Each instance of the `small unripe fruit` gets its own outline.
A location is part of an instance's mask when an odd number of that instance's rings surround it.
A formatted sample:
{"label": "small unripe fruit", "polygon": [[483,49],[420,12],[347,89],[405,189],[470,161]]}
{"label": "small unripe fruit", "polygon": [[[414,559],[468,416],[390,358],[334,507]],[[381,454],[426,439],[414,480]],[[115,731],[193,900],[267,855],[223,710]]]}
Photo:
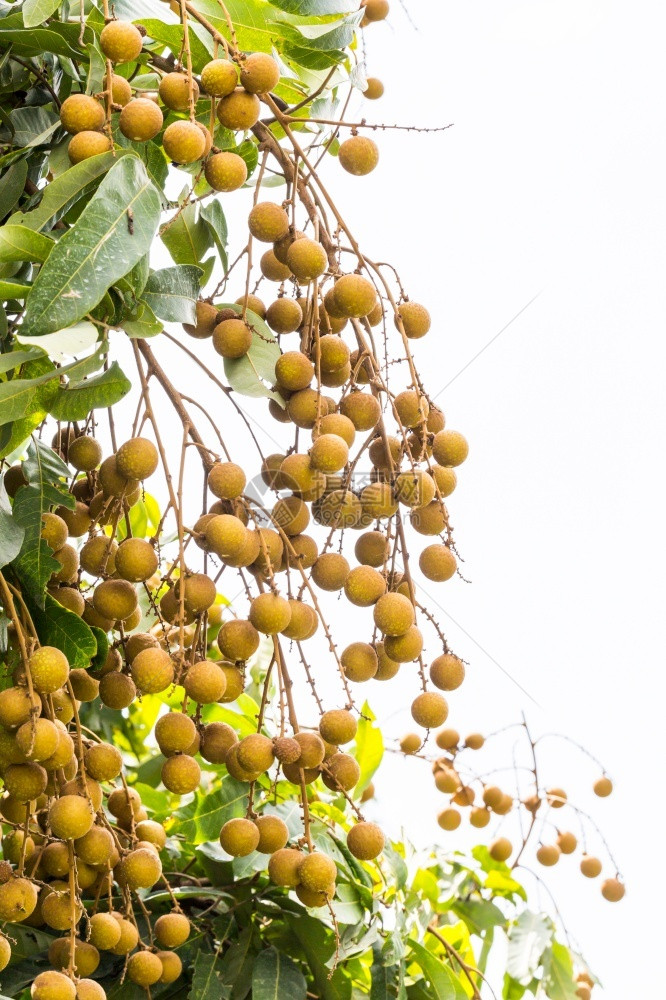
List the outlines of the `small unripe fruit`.
{"label": "small unripe fruit", "polygon": [[99,42],[103,54],[114,63],[122,63],[136,60],[141,52],[143,44],[143,37],[137,27],[129,21],[114,20],[106,24],[100,33]]}
{"label": "small unripe fruit", "polygon": [[245,90],[252,94],[266,94],[273,90],[278,84],[280,77],[280,71],[277,63],[269,54],[257,52],[246,57],[241,66],[240,81]]}
{"label": "small unripe fruit", "polygon": [[229,151],[214,154],[207,159],[204,170],[206,179],[213,190],[223,192],[229,192],[239,189],[245,182],[247,178],[247,166],[243,158],[237,154]]}
{"label": "small unripe fruit", "polygon": [[260,840],[260,832],[256,824],[249,819],[235,818],[226,822],[222,828],[220,835],[220,843],[224,850],[233,857],[244,857],[256,850]]}
{"label": "small unripe fruit", "polygon": [[[113,148],[113,144],[109,137],[102,132],[86,130],[75,134],[69,142],[67,152],[71,163],[76,164],[93,156],[109,151]],[[68,451],[68,457],[71,451],[71,447]]]}
{"label": "small unripe fruit", "polygon": [[105,120],[105,113],[101,104],[91,96],[80,94],[73,94],[64,100],[60,109],[60,119],[63,126],[69,133],[77,133],[85,131],[98,131],[103,127]]}
{"label": "small unripe fruit", "polygon": [[204,155],[206,143],[204,134],[195,122],[178,120],[167,126],[162,138],[162,145],[167,156],[176,163],[187,164],[197,161]]}
{"label": "small unripe fruit", "polygon": [[[189,86],[187,74],[176,72],[172,72],[165,75],[162,79],[159,86],[159,97],[166,106],[172,110],[179,111],[187,111],[189,107]],[[194,103],[199,99],[199,89],[196,81],[192,80],[193,95]]]}
{"label": "small unripe fruit", "polygon": [[228,59],[216,59],[206,63],[201,72],[201,84],[206,93],[215,97],[226,97],[235,90],[238,82],[238,75],[236,65]]}
{"label": "small unripe fruit", "polygon": [[366,136],[351,136],[340,145],[338,157],[342,166],[347,172],[357,176],[367,175],[377,166],[379,159],[379,150],[375,142]]}
{"label": "small unripe fruit", "polygon": [[230,94],[222,98],[217,107],[217,115],[221,125],[234,131],[250,129],[257,121],[261,112],[261,105],[259,99],[256,95],[248,93],[244,88],[238,87]]}
{"label": "small unripe fruit", "polygon": [[440,726],[445,722],[448,715],[448,706],[444,697],[436,692],[423,692],[414,699],[411,706],[412,717],[417,724],[427,729]]}
{"label": "small unripe fruit", "polygon": [[144,142],[151,140],[159,133],[163,125],[163,113],[154,101],[144,98],[135,98],[127,103],[123,108],[119,117],[119,129],[125,137],[133,141]]}

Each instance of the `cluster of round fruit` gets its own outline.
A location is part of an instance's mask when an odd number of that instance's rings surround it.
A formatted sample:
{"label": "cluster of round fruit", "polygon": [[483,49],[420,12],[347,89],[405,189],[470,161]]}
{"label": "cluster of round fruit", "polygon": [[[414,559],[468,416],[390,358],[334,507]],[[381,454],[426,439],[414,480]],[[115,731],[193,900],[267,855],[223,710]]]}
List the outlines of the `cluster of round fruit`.
{"label": "cluster of round fruit", "polygon": [[[261,97],[274,90],[281,78],[277,62],[268,54],[256,52],[238,56],[238,63],[226,58],[210,60],[203,68],[199,80],[180,70],[162,74],[157,92],[139,91],[137,96],[126,76],[110,72],[105,79],[105,92],[95,96],[83,93],[73,93],[63,101],[60,110],[61,125],[72,135],[68,148],[69,158],[73,164],[113,148],[112,125],[108,112],[117,113],[117,127],[126,138],[136,142],[147,142],[161,134],[161,144],[166,154],[174,163],[185,165],[204,160],[205,177],[213,191],[228,192],[241,188],[247,178],[247,164],[237,152],[213,149],[214,136],[206,125],[196,120],[197,106],[202,92],[214,104],[218,123],[232,132],[247,131],[258,122],[261,111]],[[99,44],[104,57],[114,65],[134,63],[142,53],[145,29],[130,22],[114,19],[107,22],[100,35]],[[379,155],[376,144],[370,139],[354,134],[340,145],[339,158],[344,169],[353,174],[366,175],[377,165]],[[381,96],[383,89],[379,81],[370,79],[366,92],[371,99]],[[165,128],[163,108],[177,116]]]}
{"label": "cluster of round fruit", "polygon": [[[479,751],[485,744],[485,738],[479,733],[471,733],[463,741],[455,728],[444,728],[435,735],[437,746],[448,754],[434,760],[432,767],[435,786],[441,792],[450,796],[449,805],[439,812],[437,819],[440,827],[447,832],[458,830],[462,821],[461,809],[469,809],[469,824],[476,829],[487,828],[493,815],[503,817],[510,813],[515,805],[522,805],[531,816],[535,817],[545,802],[549,809],[560,809],[568,804],[567,792],[561,788],[549,788],[542,797],[536,792],[520,802],[516,802],[513,796],[503,791],[499,786],[481,783],[480,803],[477,798],[477,792],[470,782],[463,779],[456,767],[456,759],[459,752],[466,749]],[[574,854],[578,846],[578,839],[572,832],[557,830],[555,843],[541,843],[536,851],[536,859],[543,867],[551,867],[557,864],[561,856]],[[441,656],[433,665],[439,664],[438,671],[447,684],[453,682],[457,687],[464,675],[464,667],[455,657]],[[621,900],[625,893],[625,885],[616,877],[604,880],[601,891],[605,899],[612,902]],[[513,853],[513,845],[507,837],[499,837],[490,846],[491,857],[498,861],[507,862]],[[580,862],[580,871],[586,878],[597,878],[602,872],[602,861],[584,852]],[[400,741],[400,749],[407,755],[418,754],[424,743],[418,734],[407,733]],[[612,780],[605,773],[593,783],[594,794],[601,798],[608,797],[613,791]]]}

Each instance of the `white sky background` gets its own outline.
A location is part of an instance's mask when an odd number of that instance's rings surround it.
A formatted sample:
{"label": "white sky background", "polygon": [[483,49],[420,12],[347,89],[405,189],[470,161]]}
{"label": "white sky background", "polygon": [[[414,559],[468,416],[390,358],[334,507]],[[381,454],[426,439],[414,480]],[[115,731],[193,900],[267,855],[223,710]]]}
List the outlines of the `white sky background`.
{"label": "white sky background", "polygon": [[[331,160],[325,176],[368,257],[395,262],[409,295],[431,308],[434,329],[414,350],[430,391],[472,445],[449,506],[471,587],[458,580],[425,588],[455,648],[471,662],[465,687],[451,696],[450,722],[464,731],[490,731],[517,720],[524,708],[536,734],[556,729],[583,743],[601,759],[616,782],[616,795],[602,802],[590,794],[597,767],[553,740],[543,747],[542,778],[569,789],[571,798],[599,821],[628,881],[627,898],[615,907],[600,899],[599,884],[582,878],[572,857],[545,874],[570,932],[606,986],[594,994],[612,1000],[655,993],[659,869],[649,865],[657,839],[654,762],[663,759],[663,641],[660,625],[664,602],[663,440],[664,316],[666,129],[664,57],[666,7],[647,0],[546,0],[456,3],[409,0],[415,33],[395,0],[390,21],[367,30],[368,73],[383,78],[387,93],[381,102],[356,101],[355,111],[371,121],[455,125],[443,134],[380,133],[381,164],[368,178],[350,178]],[[434,819],[444,799],[435,791],[427,765],[395,757],[385,763],[368,816],[424,845],[435,839],[453,848],[474,842],[466,833],[442,834]],[[407,705],[417,690],[407,665],[395,684],[366,686],[369,701],[394,737],[413,727]],[[472,762],[480,771],[511,762],[513,736],[479,753]],[[222,197],[233,238],[248,211],[248,192]],[[539,292],[539,298],[457,378],[457,374]],[[524,874],[534,902],[548,906],[548,897]],[[220,413],[199,381],[188,391]],[[503,675],[495,660],[531,695],[540,709]],[[562,828],[578,829],[562,812],[556,817]],[[230,290],[233,299],[244,290],[241,274]],[[250,407],[265,423],[265,403]],[[214,358],[209,345],[186,344]],[[592,832],[589,851],[603,850]],[[160,339],[161,357],[173,350]]]}

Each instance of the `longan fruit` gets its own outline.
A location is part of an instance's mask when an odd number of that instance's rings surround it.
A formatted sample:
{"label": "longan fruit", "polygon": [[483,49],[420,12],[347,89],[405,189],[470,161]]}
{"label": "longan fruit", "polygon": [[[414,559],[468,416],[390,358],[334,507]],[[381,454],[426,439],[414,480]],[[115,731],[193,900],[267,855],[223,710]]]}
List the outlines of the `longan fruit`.
{"label": "longan fruit", "polygon": [[[281,763],[292,764],[299,760],[301,756],[301,748],[300,744],[295,738],[287,737],[277,737],[273,743],[273,748],[276,759]],[[320,741],[323,748],[323,741]]]}
{"label": "longan fruit", "polygon": [[152,888],[162,875],[162,865],[159,857],[154,850],[146,848],[137,848],[126,855],[122,860],[120,865],[122,882],[133,890],[141,888]]}
{"label": "longan fruit", "polygon": [[[177,111],[187,111],[189,107],[189,84],[187,74],[178,72],[170,72],[165,75],[160,82],[159,89],[159,96],[162,101],[169,109]],[[199,89],[196,80],[192,80],[193,98],[195,104],[199,97]]]}
{"label": "longan fruit", "polygon": [[253,599],[250,607],[249,620],[259,632],[266,634],[275,634],[280,632],[289,625],[291,618],[291,608],[288,601],[276,594],[267,592],[259,595]]}
{"label": "longan fruit", "polygon": [[[41,694],[51,693],[62,687],[66,681],[69,674],[69,666],[66,656],[58,648],[51,646],[43,646],[36,649],[29,658],[28,665],[34,689]],[[5,723],[0,713],[0,722]]]}
{"label": "longan fruit", "polygon": [[315,439],[310,450],[310,462],[314,468],[326,474],[330,474],[338,472],[347,464],[349,452],[348,446],[344,439],[335,434],[323,433]]}
{"label": "longan fruit", "polygon": [[34,883],[25,878],[19,876],[15,876],[0,886],[0,920],[16,923],[22,922],[30,917],[37,905],[38,897],[38,891]]}
{"label": "longan fruit", "polygon": [[559,861],[560,855],[560,848],[555,844],[550,845],[542,845],[537,849],[536,854],[537,861],[542,865],[546,867],[552,867]]}
{"label": "longan fruit", "polygon": [[141,481],[151,476],[157,469],[159,462],[159,454],[155,445],[148,439],[140,437],[134,437],[120,446],[115,456],[117,472],[126,479]]}
{"label": "longan fruit", "polygon": [[[87,130],[79,132],[72,136],[67,149],[69,160],[74,165],[84,160],[102,153],[110,151],[113,147],[113,143],[108,136],[101,132]],[[71,450],[72,449],[68,449],[68,456]]]}
{"label": "longan fruit", "polygon": [[223,559],[233,558],[239,555],[246,543],[246,536],[247,530],[242,522],[238,517],[228,514],[217,514],[206,524],[204,532],[208,548]]}
{"label": "longan fruit", "polygon": [[251,772],[265,772],[271,767],[274,761],[273,744],[271,739],[259,733],[255,733],[243,738],[238,744],[236,752],[238,762],[244,770]]}
{"label": "longan fruit", "polygon": [[201,780],[201,768],[194,758],[186,754],[179,753],[167,758],[162,766],[161,775],[162,782],[168,790],[175,794],[180,795],[188,794],[198,788]]}
{"label": "longan fruit", "polygon": [[0,972],[4,970],[10,962],[12,953],[11,951],[11,947],[6,937],[0,935]]}
{"label": "longan fruit", "polygon": [[258,120],[261,112],[261,105],[258,97],[254,94],[250,94],[242,87],[237,87],[234,91],[221,99],[217,106],[217,114],[220,124],[234,131],[250,129]]}
{"label": "longan fruit", "polygon": [[259,832],[259,840],[256,849],[259,853],[272,854],[284,848],[289,838],[289,831],[287,825],[280,817],[270,814],[264,814],[255,819],[255,824]]}
{"label": "longan fruit", "polygon": [[32,984],[30,992],[31,1000],[76,1000],[77,993],[75,983],[64,973],[52,970],[48,970],[38,974]]}
{"label": "longan fruit", "polygon": [[299,881],[305,888],[315,891],[325,891],[337,878],[337,868],[333,859],[318,851],[303,855],[299,869]]}
{"label": "longan fruit", "polygon": [[384,643],[384,648],[388,657],[396,663],[402,663],[411,662],[418,659],[423,649],[423,637],[421,631],[415,626],[413,626],[402,635],[398,636],[386,636]]}
{"label": "longan fruit", "polygon": [[103,912],[94,913],[90,918],[89,927],[89,942],[101,950],[107,950],[116,946],[120,940],[121,930],[119,923],[111,913]]}
{"label": "longan fruit", "polygon": [[[59,732],[54,723],[44,718],[33,718],[18,728],[15,738],[18,747],[28,760],[40,762],[50,757],[55,751],[58,744]],[[3,764],[6,759],[3,754]]]}
{"label": "longan fruit", "polygon": [[575,852],[578,842],[576,837],[573,833],[564,831],[566,832],[559,832],[556,841],[560,851],[562,854],[569,855]]}
{"label": "longan fruit", "polygon": [[107,23],[100,33],[99,42],[102,53],[114,63],[122,63],[136,60],[142,51],[143,43],[143,36],[137,27],[129,21],[114,20]]}
{"label": "longan fruit", "polygon": [[40,536],[53,551],[57,551],[67,542],[68,534],[68,527],[64,519],[57,514],[48,511],[42,514],[42,521],[43,525]]}
{"label": "longan fruit", "polygon": [[136,698],[136,687],[132,678],[126,674],[115,671],[103,676],[100,681],[99,694],[102,704],[114,710],[119,711],[129,706]]}
{"label": "longan fruit", "polygon": [[[364,11],[364,21],[370,23],[383,20],[386,18],[389,12],[389,5],[388,0],[362,0],[362,7]],[[360,26],[364,26],[363,21]]]}
{"label": "longan fruit", "polygon": [[285,847],[274,852],[269,859],[268,868],[269,878],[275,885],[294,888],[300,884],[300,867],[305,856],[299,850]]}
{"label": "longan fruit", "polygon": [[358,274],[347,274],[337,279],[333,289],[331,300],[327,300],[326,310],[331,315],[335,315],[330,306],[334,304],[334,310],[343,318],[359,318],[369,315],[377,304],[377,294],[373,285],[369,280]]}
{"label": "longan fruit", "polygon": [[[399,319],[406,335],[409,339],[419,339],[427,334],[431,325],[431,319],[428,310],[423,306],[415,302],[409,301],[405,301],[399,305],[395,319],[395,324],[399,329]],[[431,431],[435,428],[429,428]]]}
{"label": "longan fruit", "polygon": [[366,99],[373,100],[381,98],[384,93],[384,85],[378,78],[370,77],[366,77],[366,87],[362,94]]}
{"label": "longan fruit", "polygon": [[208,487],[215,496],[222,499],[234,499],[240,496],[245,488],[247,480],[245,473],[241,466],[231,462],[216,462],[209,471],[207,482]]}
{"label": "longan fruit", "polygon": [[379,597],[373,611],[374,621],[377,627],[384,635],[391,636],[403,635],[414,625],[415,619],[414,607],[409,599],[402,594],[396,593],[388,593]]}
{"label": "longan fruit", "polygon": [[339,746],[347,743],[354,739],[357,729],[357,722],[353,715],[345,709],[334,709],[324,712],[319,721],[319,732],[324,741],[335,746]]}
{"label": "longan fruit", "polygon": [[601,888],[602,895],[608,902],[618,902],[623,898],[626,892],[626,889],[623,883],[616,878],[611,878],[604,881]]}
{"label": "longan fruit", "polygon": [[182,913],[178,912],[170,912],[159,917],[155,923],[154,928],[155,935],[159,944],[167,948],[176,948],[181,946],[189,937],[191,926],[189,919]]}
{"label": "longan fruit", "polygon": [[442,430],[435,434],[432,444],[433,456],[436,462],[442,466],[458,466],[464,462],[468,455],[469,447],[467,441],[461,433],[453,430]]}
{"label": "longan fruit", "polygon": [[235,701],[244,690],[245,681],[243,672],[231,663],[224,662],[220,664],[220,668],[225,676],[226,686],[225,692],[220,700],[223,704]]}
{"label": "longan fruit", "polygon": [[216,352],[223,357],[234,359],[245,356],[252,345],[252,330],[246,322],[238,317],[234,319],[226,319],[216,325],[213,331],[213,346]]}
{"label": "longan fruit", "polygon": [[86,863],[92,865],[102,865],[107,863],[113,856],[115,849],[114,839],[110,831],[102,827],[95,825],[83,837],[76,839],[74,845],[77,856]]}
{"label": "longan fruit", "polygon": [[410,521],[415,530],[420,534],[425,535],[438,535],[445,531],[447,524],[447,514],[446,509],[439,499],[433,499],[428,503],[410,511]]}
{"label": "longan fruit", "polygon": [[496,861],[504,863],[509,859],[513,851],[513,847],[511,843],[507,838],[501,837],[492,842],[489,848],[490,856]]}
{"label": "longan fruit", "polygon": [[594,793],[599,797],[607,797],[613,792],[613,784],[611,780],[608,776],[604,775],[596,780],[593,786]]}
{"label": "longan fruit", "polygon": [[204,300],[197,300],[195,307],[196,324],[183,324],[183,328],[188,334],[196,339],[205,339],[212,336],[213,330],[217,322],[217,317],[219,310],[211,303]]}
{"label": "longan fruit", "polygon": [[39,764],[30,762],[9,765],[4,772],[3,777],[6,790],[13,799],[19,802],[27,803],[36,798],[45,791],[47,784],[47,772]]}
{"label": "longan fruit", "polygon": [[352,855],[360,860],[368,861],[377,858],[384,848],[385,840],[384,834],[376,824],[360,821],[351,828],[347,834],[347,845]]}
{"label": "longan fruit", "polygon": [[214,97],[226,97],[235,90],[238,82],[238,74],[236,66],[233,62],[227,59],[214,59],[205,64],[201,72],[201,84],[206,93]]}
{"label": "longan fruit", "polygon": [[307,388],[310,384],[314,376],[314,366],[307,356],[299,351],[290,351],[282,354],[276,363],[275,370],[276,381],[280,387],[292,392]]}
{"label": "longan fruit", "polygon": [[338,157],[342,167],[349,173],[358,176],[364,176],[373,171],[379,162],[379,150],[376,143],[366,136],[353,135],[342,143],[339,148]]}
{"label": "longan fruit", "polygon": [[91,96],[83,94],[72,94],[64,100],[60,108],[60,121],[67,132],[76,133],[87,131],[98,131],[103,127],[105,120],[105,112],[101,104]]}
{"label": "longan fruit", "polygon": [[471,733],[465,738],[464,747],[474,750],[479,750],[485,745],[485,737],[479,733]]}
{"label": "longan fruit", "polygon": [[309,605],[295,599],[289,599],[291,611],[291,616],[289,624],[281,633],[288,638],[300,642],[304,641],[312,637],[317,630],[319,620],[315,609]]}
{"label": "longan fruit", "polygon": [[550,807],[556,809],[562,808],[567,803],[567,794],[565,790],[561,788],[552,788],[547,791],[546,799]]}
{"label": "longan fruit", "polygon": [[111,77],[111,82],[112,100],[113,104],[123,107],[132,99],[132,88],[128,80],[123,76],[114,73]]}
{"label": "longan fruit", "polygon": [[264,277],[271,281],[277,282],[281,282],[285,281],[291,277],[291,272],[289,267],[283,262],[278,259],[273,249],[268,249],[262,256],[260,260],[260,269]]}
{"label": "longan fruit", "polygon": [[163,967],[160,958],[155,954],[146,950],[142,950],[131,955],[127,964],[127,972],[128,978],[139,986],[146,988],[152,986],[160,980],[163,972]]}
{"label": "longan fruit", "polygon": [[247,165],[242,157],[236,153],[229,151],[224,151],[213,154],[206,161],[204,171],[206,179],[213,190],[223,192],[230,192],[241,188],[247,179]]}
{"label": "longan fruit", "polygon": [[123,108],[119,116],[119,129],[125,137],[133,141],[144,142],[151,140],[159,133],[163,125],[163,113],[154,101],[139,97],[129,101]]}
{"label": "longan fruit", "polygon": [[220,833],[220,842],[223,849],[233,857],[244,857],[256,850],[260,841],[260,831],[256,824],[249,819],[241,818],[232,818],[225,823]]}
{"label": "longan fruit", "polygon": [[389,542],[385,534],[380,531],[369,531],[359,536],[356,542],[354,551],[357,559],[362,564],[376,568],[384,565],[388,558],[389,552]]}
{"label": "longan fruit", "polygon": [[145,694],[155,694],[166,690],[174,682],[174,665],[170,653],[158,647],[144,649],[136,655],[131,664],[131,672],[132,678],[138,689]]}
{"label": "longan fruit", "polygon": [[580,862],[580,870],[583,875],[588,878],[596,878],[602,872],[602,863],[598,858],[584,854]]}
{"label": "longan fruit", "polygon": [[384,642],[376,642],[375,647],[378,658],[378,668],[374,678],[375,680],[382,681],[391,680],[399,671],[400,667],[400,663],[392,659],[386,651]]}
{"label": "longan fruit", "polygon": [[460,826],[462,817],[459,811],[454,808],[446,808],[440,812],[437,818],[438,825],[443,829],[447,831],[452,831],[456,829]]}
{"label": "longan fruit", "polygon": [[177,580],[174,590],[179,600],[181,584],[184,590],[184,601],[187,611],[195,615],[199,615],[208,610],[215,602],[217,592],[215,582],[205,573],[192,573]]}
{"label": "longan fruit", "polygon": [[188,696],[200,704],[212,704],[220,700],[225,692],[227,684],[225,675],[218,663],[210,660],[200,660],[189,667],[182,682]]}
{"label": "longan fruit", "polygon": [[116,573],[123,579],[132,582],[143,582],[149,579],[157,570],[159,562],[154,547],[146,540],[139,538],[127,538],[118,546],[114,561]]}
{"label": "longan fruit", "polygon": [[183,966],[182,961],[176,952],[170,951],[159,951],[155,954],[160,961],[162,966],[162,973],[158,982],[168,984],[176,981],[182,973]]}
{"label": "longan fruit", "polygon": [[378,668],[378,659],[376,651],[370,644],[362,642],[354,642],[346,647],[341,653],[340,660],[346,677],[353,682],[364,682],[374,678]]}
{"label": "longan fruit", "polygon": [[412,717],[417,724],[427,729],[438,727],[444,723],[448,715],[448,705],[443,696],[436,692],[423,692],[414,699],[411,706]]}
{"label": "longan fruit", "polygon": [[463,662],[456,655],[445,653],[435,658],[431,664],[429,672],[430,678],[433,684],[442,691],[451,691],[460,687],[463,682],[465,675],[465,667]]}
{"label": "longan fruit", "polygon": [[[162,143],[165,153],[173,162],[181,164],[188,164],[201,159],[205,152],[206,141],[203,133],[196,122],[181,120],[177,120],[168,125],[162,136]],[[211,183],[207,170],[206,171],[207,180]],[[205,167],[208,168],[209,159]]]}
{"label": "longan fruit", "polygon": [[266,320],[269,326],[278,334],[287,334],[296,331],[301,325],[303,321],[303,315],[302,308],[296,300],[284,297],[276,300],[269,305],[266,311]]}
{"label": "longan fruit", "polygon": [[277,63],[270,55],[260,52],[255,52],[246,57],[241,64],[240,75],[240,81],[245,90],[252,94],[266,94],[273,90],[278,84],[280,77],[280,71]]}
{"label": "longan fruit", "polygon": [[231,661],[244,661],[254,654],[259,647],[260,637],[258,631],[250,621],[239,619],[233,619],[224,623],[221,627],[217,637],[217,643],[221,653]]}
{"label": "longan fruit", "polygon": [[470,814],[470,825],[479,829],[484,828],[489,824],[491,817],[490,811],[484,807],[476,807],[471,809]]}
{"label": "longan fruit", "polygon": [[54,835],[64,840],[74,840],[85,836],[92,827],[94,820],[94,816],[91,806],[87,799],[79,795],[66,794],[52,801],[49,810],[49,824]]}
{"label": "longan fruit", "polygon": [[494,811],[502,802],[504,794],[500,788],[496,786],[486,786],[483,791],[482,796],[485,805]]}
{"label": "longan fruit", "polygon": [[132,922],[118,914],[113,916],[118,920],[121,930],[121,934],[119,942],[114,948],[110,949],[111,953],[115,955],[127,955],[136,947],[139,937],[138,930]]}

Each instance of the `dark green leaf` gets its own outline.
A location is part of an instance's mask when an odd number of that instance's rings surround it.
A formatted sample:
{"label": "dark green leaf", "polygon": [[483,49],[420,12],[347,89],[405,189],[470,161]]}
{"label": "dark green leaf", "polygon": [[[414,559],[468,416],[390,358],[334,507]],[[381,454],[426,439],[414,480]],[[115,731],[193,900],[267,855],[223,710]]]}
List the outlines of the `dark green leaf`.
{"label": "dark green leaf", "polygon": [[0,480],[0,569],[12,561],[19,553],[23,540],[25,529],[14,520],[10,503],[3,480]]}
{"label": "dark green leaf", "polygon": [[114,281],[126,274],[149,250],[159,222],[160,202],[156,189],[148,177],[142,163],[136,157],[126,156],[117,161],[111,169],[73,227],[61,239],[40,272],[28,297],[22,331],[23,335],[33,336],[62,329],[77,321],[97,304]]}
{"label": "dark green leaf", "polygon": [[200,1000],[204,997],[211,1000],[227,1000],[230,996],[230,989],[223,985],[220,974],[220,957],[218,953],[211,953],[200,951],[197,955],[195,960],[191,987],[188,995],[191,1000]]}
{"label": "dark green leaf", "polygon": [[199,265],[206,251],[211,248],[213,242],[209,227],[201,217],[196,218],[196,205],[190,204],[172,221],[165,223],[160,232],[161,238],[175,263],[180,264]]}
{"label": "dark green leaf", "polygon": [[89,626],[96,642],[96,652],[91,663],[91,669],[95,670],[101,668],[105,663],[109,650],[109,640],[107,634],[99,628],[95,626]]}
{"label": "dark green leaf", "polygon": [[222,825],[229,819],[244,814],[247,797],[247,786],[227,776],[222,780],[221,787],[211,794],[198,791],[194,800],[177,811],[178,822],[178,832],[190,843],[196,845],[217,839]]}
{"label": "dark green leaf", "polygon": [[[12,145],[22,148],[37,146],[46,143],[60,125],[60,120],[57,114],[42,106],[34,106],[30,107],[20,107],[13,110],[9,116],[14,132],[12,138]],[[2,28],[0,27],[0,46],[2,43]]]}
{"label": "dark green leaf", "polygon": [[148,278],[142,296],[157,317],[168,322],[196,323],[195,304],[199,294],[200,267],[191,265],[175,265],[152,273]]}
{"label": "dark green leaf", "polygon": [[124,149],[134,152],[144,163],[146,171],[159,193],[163,208],[166,208],[166,200],[161,193],[168,175],[168,163],[162,147],[154,141],[140,143],[129,140],[120,132],[119,128],[115,128],[113,134],[114,141]]}
{"label": "dark green leaf", "polygon": [[32,614],[41,644],[54,646],[62,651],[66,656],[71,668],[88,668],[92,659],[97,652],[97,641],[89,626],[78,616],[61,605],[51,595],[46,595],[44,609],[34,608]]}
{"label": "dark green leaf", "polygon": [[19,350],[0,355],[0,374],[3,374],[29,361],[39,358],[44,357],[43,352],[39,349],[34,349],[30,350]]}
{"label": "dark green leaf", "polygon": [[225,274],[228,269],[228,259],[226,249],[228,241],[228,232],[226,220],[220,201],[216,199],[207,202],[201,206],[200,213],[200,218],[208,225],[211,236],[216,246]]}
{"label": "dark green leaf", "polygon": [[28,165],[26,160],[21,160],[8,168],[0,179],[0,217],[3,217],[11,211],[23,193],[25,182],[28,172]]}
{"label": "dark green leaf", "polygon": [[371,968],[371,979],[370,1000],[399,1000],[406,995],[404,991],[404,967],[402,963],[398,964],[385,965],[381,960],[381,953],[377,949],[374,954],[375,960]]}
{"label": "dark green leaf", "polygon": [[132,314],[123,320],[122,326],[126,333],[133,338],[143,339],[152,337],[163,331],[163,323],[157,319],[147,303],[140,301]]}
{"label": "dark green leaf", "polygon": [[[22,13],[8,15],[0,21],[0,47],[11,46],[13,54],[17,55],[42,57],[46,53],[51,53],[75,60],[81,59],[82,52],[78,47],[79,23],[59,23],[51,22],[48,27],[24,28]],[[84,43],[91,39],[91,30],[87,28],[84,32]]]}
{"label": "dark green leaf", "polygon": [[51,415],[62,421],[74,421],[83,420],[93,409],[112,406],[125,396],[131,390],[131,383],[114,360],[109,369],[101,374],[60,389],[49,409]]}
{"label": "dark green leaf", "polygon": [[331,931],[321,921],[307,915],[298,916],[287,913],[286,918],[290,928],[305,954],[321,1000],[351,1000],[352,994],[351,982],[339,966],[331,976],[327,963],[335,952],[335,938]]}
{"label": "dark green leaf", "polygon": [[252,1000],[305,1000],[307,992],[307,986],[303,974],[293,961],[272,947],[260,953],[254,961],[254,968],[252,976]]}
{"label": "dark green leaf", "polygon": [[51,227],[81,198],[88,194],[110,167],[117,162],[121,153],[106,152],[86,159],[68,169],[53,180],[44,188],[42,198],[38,206],[25,214],[18,213],[11,217],[9,221],[36,231]]}
{"label": "dark green leaf", "polygon": [[0,228],[0,263],[6,262],[23,261],[44,262],[55,245],[53,240],[42,234],[18,225],[8,224]]}
{"label": "dark green leaf", "polygon": [[22,8],[24,24],[27,28],[36,27],[46,21],[53,13],[59,5],[59,0],[25,0]]}

